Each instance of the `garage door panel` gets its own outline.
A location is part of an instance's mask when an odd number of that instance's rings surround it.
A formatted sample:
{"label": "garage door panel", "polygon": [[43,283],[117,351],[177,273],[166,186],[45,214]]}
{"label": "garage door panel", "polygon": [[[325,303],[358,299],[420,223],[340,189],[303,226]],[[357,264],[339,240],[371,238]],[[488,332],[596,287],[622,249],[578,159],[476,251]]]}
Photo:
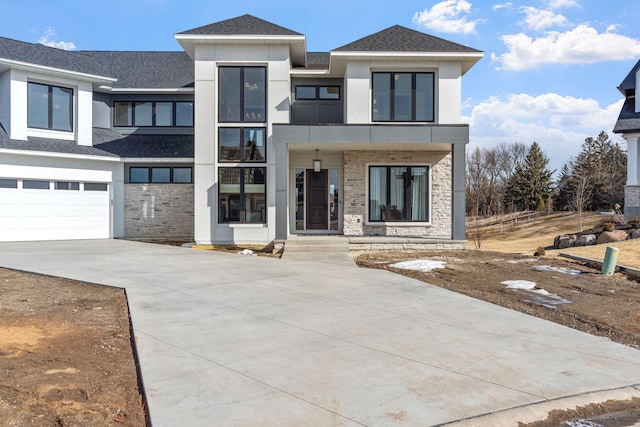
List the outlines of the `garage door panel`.
{"label": "garage door panel", "polygon": [[110,238],[110,191],[84,191],[83,186],[76,190],[22,188],[21,184],[16,188],[0,188],[0,241],[40,240],[61,239],[79,239]]}

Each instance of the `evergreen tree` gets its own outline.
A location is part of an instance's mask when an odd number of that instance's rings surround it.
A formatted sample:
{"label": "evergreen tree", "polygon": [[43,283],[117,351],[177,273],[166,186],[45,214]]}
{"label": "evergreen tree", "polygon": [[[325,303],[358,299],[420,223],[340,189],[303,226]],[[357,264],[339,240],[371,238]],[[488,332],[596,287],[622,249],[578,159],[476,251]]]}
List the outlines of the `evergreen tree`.
{"label": "evergreen tree", "polygon": [[601,132],[597,138],[587,137],[582,145],[582,149],[573,163],[572,176],[587,177],[587,184],[592,193],[589,205],[584,208],[587,210],[598,210],[607,211],[613,208],[616,204],[624,205],[624,186],[626,179],[626,155],[618,144],[611,141],[606,132]]}
{"label": "evergreen tree", "polygon": [[549,161],[540,148],[536,141],[531,146],[525,158],[523,165],[518,165],[507,186],[507,202],[513,203],[518,209],[525,210],[536,210],[539,199],[545,200],[552,192],[552,182],[551,177],[553,172],[548,170],[547,166]]}
{"label": "evergreen tree", "polygon": [[572,159],[569,162],[564,164],[560,172],[560,174],[556,182],[555,201],[556,210],[571,210],[572,208],[573,193],[574,187],[572,180],[572,169],[571,171]]}

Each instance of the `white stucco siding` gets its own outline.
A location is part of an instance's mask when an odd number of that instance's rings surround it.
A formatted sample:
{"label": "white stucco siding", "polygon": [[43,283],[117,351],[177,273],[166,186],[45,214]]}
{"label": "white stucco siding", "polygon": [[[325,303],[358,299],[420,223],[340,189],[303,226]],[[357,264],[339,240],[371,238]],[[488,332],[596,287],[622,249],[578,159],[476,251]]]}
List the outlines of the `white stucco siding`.
{"label": "white stucco siding", "polygon": [[10,97],[11,79],[11,71],[8,70],[0,74],[0,124],[10,136],[11,133],[11,101]]}
{"label": "white stucco siding", "polygon": [[443,61],[439,65],[436,84],[436,96],[438,117],[437,122],[441,124],[459,124],[461,121],[461,99],[462,95],[461,88],[461,64],[458,62],[447,62]]}
{"label": "white stucco siding", "polygon": [[[196,242],[205,244],[218,242],[233,243],[267,243],[275,238],[275,151],[271,139],[272,123],[289,123],[290,70],[289,49],[287,45],[208,45],[202,44],[195,47],[195,150],[194,179],[195,193],[194,198],[195,210],[194,233]],[[219,66],[266,66],[267,73],[267,164],[251,164],[256,167],[267,167],[266,196],[267,224],[217,224],[217,169],[218,119],[217,115],[218,95],[217,75]],[[251,127],[260,125],[258,123],[224,123],[223,126]]]}
{"label": "white stucco siding", "polygon": [[351,124],[356,124],[369,123],[371,114],[371,98],[370,94],[371,82],[371,71],[369,62],[352,62],[347,64],[345,75],[345,107],[346,115],[345,122]]}

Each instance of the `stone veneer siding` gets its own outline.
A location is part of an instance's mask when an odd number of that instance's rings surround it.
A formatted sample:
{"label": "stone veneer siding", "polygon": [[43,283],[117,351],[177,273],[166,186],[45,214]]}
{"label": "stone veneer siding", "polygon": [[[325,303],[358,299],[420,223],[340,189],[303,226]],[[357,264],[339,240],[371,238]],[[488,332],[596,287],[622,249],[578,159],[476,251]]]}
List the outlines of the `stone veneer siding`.
{"label": "stone veneer siding", "polygon": [[177,238],[189,240],[193,240],[194,232],[194,184],[124,184],[124,228],[125,238]]}
{"label": "stone veneer siding", "polygon": [[[397,151],[344,151],[344,212],[343,235],[348,236],[396,236],[446,238],[451,240],[452,232],[452,156],[451,152]],[[368,165],[384,165],[418,165],[423,164],[430,165],[430,188],[431,198],[430,213],[431,225],[395,225],[391,222],[367,224]]]}
{"label": "stone veneer siding", "polygon": [[624,209],[625,219],[629,221],[640,217],[640,186],[630,185],[625,185],[625,204]]}

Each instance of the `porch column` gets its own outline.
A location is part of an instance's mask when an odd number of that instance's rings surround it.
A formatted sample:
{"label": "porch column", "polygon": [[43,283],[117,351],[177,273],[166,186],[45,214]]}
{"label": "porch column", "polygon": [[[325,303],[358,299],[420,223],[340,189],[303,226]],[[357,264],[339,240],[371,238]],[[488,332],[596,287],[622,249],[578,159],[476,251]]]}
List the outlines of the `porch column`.
{"label": "porch column", "polygon": [[286,240],[289,234],[289,200],[288,196],[289,174],[289,160],[288,143],[279,142],[274,144],[276,159],[276,166],[275,170],[276,180],[275,184],[276,192],[276,224],[275,238],[279,240]]}
{"label": "porch column", "polygon": [[453,183],[452,206],[452,240],[466,240],[466,235],[465,223],[466,217],[466,192],[465,165],[466,157],[465,150],[466,144],[462,143],[452,144],[452,179]]}
{"label": "porch column", "polygon": [[625,201],[624,212],[626,220],[631,220],[636,218],[640,218],[640,179],[638,165],[640,161],[638,149],[638,144],[640,135],[636,134],[630,135],[623,135],[627,143],[627,179],[625,189]]}

